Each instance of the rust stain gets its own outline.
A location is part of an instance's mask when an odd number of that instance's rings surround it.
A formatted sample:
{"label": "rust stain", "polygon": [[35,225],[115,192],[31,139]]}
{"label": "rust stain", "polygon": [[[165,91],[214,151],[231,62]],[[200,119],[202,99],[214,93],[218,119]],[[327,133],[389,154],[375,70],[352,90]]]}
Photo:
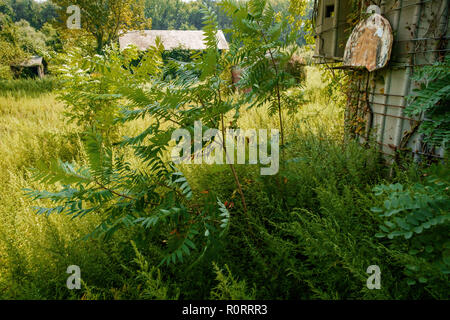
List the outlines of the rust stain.
{"label": "rust stain", "polygon": [[380,15],[375,13],[368,18],[362,21],[356,26],[347,42],[344,57],[344,66],[360,67],[364,67],[371,72],[378,69],[385,67],[389,61],[392,49],[393,39],[392,29],[389,23],[389,21]]}

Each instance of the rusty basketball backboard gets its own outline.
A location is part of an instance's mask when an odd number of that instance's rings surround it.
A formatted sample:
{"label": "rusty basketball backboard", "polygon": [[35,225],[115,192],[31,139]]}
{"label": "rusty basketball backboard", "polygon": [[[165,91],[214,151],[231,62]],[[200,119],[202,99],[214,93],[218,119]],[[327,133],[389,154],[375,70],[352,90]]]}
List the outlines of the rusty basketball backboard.
{"label": "rusty basketball backboard", "polygon": [[361,21],[354,29],[346,45],[343,61],[344,66],[355,67],[364,67],[371,72],[375,70],[380,69],[386,66],[390,58],[393,44],[393,34],[389,21],[379,14],[374,13],[366,19]]}

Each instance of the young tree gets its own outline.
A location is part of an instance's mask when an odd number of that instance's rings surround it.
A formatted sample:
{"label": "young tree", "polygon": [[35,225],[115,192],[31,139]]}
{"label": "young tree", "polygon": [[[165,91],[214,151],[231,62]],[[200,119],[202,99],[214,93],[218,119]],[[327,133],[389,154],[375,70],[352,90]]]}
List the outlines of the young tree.
{"label": "young tree", "polygon": [[238,49],[234,58],[234,63],[240,65],[244,71],[238,85],[242,88],[252,88],[247,96],[247,100],[257,107],[268,105],[270,115],[278,114],[281,136],[282,147],[285,147],[285,134],[282,110],[295,111],[304,101],[302,93],[295,97],[289,95],[288,89],[297,85],[294,76],[288,72],[288,66],[297,47],[296,42],[301,25],[300,17],[304,12],[305,4],[304,0],[292,0],[287,13],[276,12],[269,0],[250,0],[244,3],[231,0],[225,0],[219,3],[222,8],[233,20],[233,39]]}
{"label": "young tree", "polygon": [[[103,214],[104,220],[91,235],[109,237],[118,229],[143,226],[148,232],[166,230],[168,248],[162,247],[167,253],[161,263],[174,263],[191,257],[191,251],[201,246],[203,251],[193,263],[214,247],[228,229],[230,214],[225,206],[212,192],[195,196],[187,180],[176,166],[175,161],[167,159],[174,131],[180,129],[193,131],[197,119],[212,129],[220,122],[224,131],[224,113],[239,107],[224,95],[225,86],[221,76],[225,62],[217,47],[217,21],[212,11],[205,11],[205,29],[207,49],[203,55],[197,55],[192,63],[180,63],[177,78],[162,82],[162,45],[159,41],[144,54],[137,65],[133,64],[140,55],[136,47],[119,51],[113,48],[105,50],[105,54],[92,57],[71,53],[68,57],[68,67],[66,71],[66,88],[61,98],[71,106],[70,113],[88,127],[84,138],[87,164],[83,166],[71,163],[55,162],[49,167],[40,165],[33,178],[44,183],[55,184],[60,188],[58,192],[27,190],[28,196],[36,200],[49,200],[54,206],[36,208],[37,214],[65,213],[75,218],[94,213]],[[142,118],[152,119],[144,131],[133,137],[125,137],[120,143],[111,143],[106,132],[110,115],[122,123]],[[128,151],[133,151],[137,166],[125,160]],[[237,176],[232,168],[238,187],[243,196]],[[126,106],[118,108],[119,101]],[[92,111],[94,118],[89,117]]]}
{"label": "young tree", "polygon": [[144,11],[144,0],[55,0],[53,1],[61,7],[60,12],[63,21],[67,21],[68,15],[66,11],[69,6],[74,5],[79,6],[81,13],[81,23],[82,29],[95,38],[97,53],[102,53],[104,46],[109,44],[118,38],[120,32],[131,30],[139,30],[151,28],[151,19],[145,18]]}
{"label": "young tree", "polygon": [[50,22],[57,18],[57,6],[49,0],[39,2],[31,0],[0,0],[0,13],[5,14],[10,17],[13,22],[17,22],[21,20],[25,20],[34,28],[38,30],[42,28],[45,23]]}

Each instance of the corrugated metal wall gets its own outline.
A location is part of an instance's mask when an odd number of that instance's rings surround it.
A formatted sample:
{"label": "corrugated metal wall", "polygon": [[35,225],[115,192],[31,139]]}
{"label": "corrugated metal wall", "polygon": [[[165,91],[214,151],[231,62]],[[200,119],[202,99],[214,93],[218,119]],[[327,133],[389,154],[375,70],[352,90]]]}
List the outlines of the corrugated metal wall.
{"label": "corrugated metal wall", "polygon": [[[449,14],[449,0],[387,0],[385,1],[363,1],[359,7],[361,12],[365,12],[368,6],[374,4],[380,7],[382,15],[390,21],[394,35],[394,41],[391,58],[387,67],[370,73],[366,71],[353,71],[364,76],[358,78],[357,91],[352,93],[347,112],[347,118],[357,115],[364,118],[367,124],[366,132],[357,134],[363,143],[367,138],[369,133],[375,133],[377,142],[380,146],[380,151],[388,155],[394,155],[396,150],[409,150],[418,158],[422,155],[433,157],[443,156],[442,150],[431,150],[422,143],[422,139],[417,133],[418,120],[423,120],[426,115],[422,115],[422,119],[411,119],[404,115],[404,110],[407,104],[407,96],[411,94],[416,84],[410,79],[416,67],[432,64],[450,51],[449,40],[450,31]],[[343,55],[345,44],[349,36],[351,29],[345,18],[349,14],[347,9],[352,8],[352,1],[346,0],[319,0],[316,4],[316,57],[323,62],[339,62]],[[329,10],[335,10],[334,15],[330,17]]]}

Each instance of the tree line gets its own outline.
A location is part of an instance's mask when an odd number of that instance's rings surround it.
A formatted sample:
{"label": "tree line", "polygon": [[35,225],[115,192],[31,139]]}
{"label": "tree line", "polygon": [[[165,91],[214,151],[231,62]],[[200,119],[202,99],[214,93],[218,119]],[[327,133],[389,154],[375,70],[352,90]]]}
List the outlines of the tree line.
{"label": "tree line", "polygon": [[[47,61],[55,58],[58,53],[66,52],[65,48],[80,47],[89,53],[93,52],[102,53],[105,46],[116,42],[120,31],[149,29],[160,30],[176,29],[181,30],[201,30],[203,25],[203,16],[201,9],[203,5],[207,5],[217,16],[218,27],[226,32],[227,38],[231,42],[232,20],[221,11],[215,0],[201,0],[186,2],[179,0],[110,0],[106,1],[94,0],[50,0],[39,2],[32,0],[0,0],[0,78],[11,78],[9,66],[32,55],[39,55],[45,57]],[[81,10],[81,30],[67,30],[66,21],[70,15],[66,11],[69,5],[78,5]],[[275,11],[285,14],[289,11],[290,0],[270,0]],[[305,44],[304,30],[300,30],[297,39],[297,44],[301,45]],[[312,11],[310,7],[305,15],[310,16]],[[237,0],[238,4],[247,0]]]}

